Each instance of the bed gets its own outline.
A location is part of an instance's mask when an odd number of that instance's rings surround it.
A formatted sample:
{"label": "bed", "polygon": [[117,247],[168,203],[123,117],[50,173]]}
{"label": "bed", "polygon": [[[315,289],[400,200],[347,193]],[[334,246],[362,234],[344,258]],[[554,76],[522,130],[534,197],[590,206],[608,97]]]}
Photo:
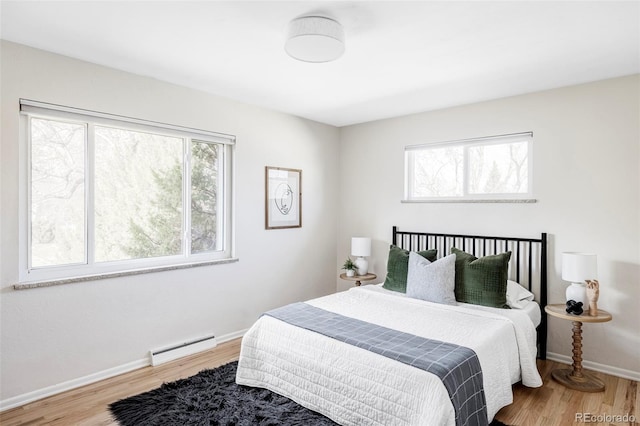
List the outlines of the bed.
{"label": "bed", "polygon": [[[546,235],[536,238],[512,238],[400,231],[393,226],[392,245],[410,251],[437,249],[441,257],[454,247],[480,257],[511,251],[507,276],[512,289],[526,289],[536,300],[521,300],[518,309],[502,309],[463,303],[448,305],[416,299],[378,285],[368,285],[308,301],[284,309],[300,308],[306,311],[308,326],[303,322],[290,322],[278,312],[263,315],[243,337],[236,381],[240,384],[268,389],[285,396],[344,425],[420,425],[489,424],[499,409],[513,402],[512,384],[521,381],[524,386],[537,387],[543,384],[536,367],[536,356],[546,358],[546,319],[540,312],[546,303]],[[451,391],[452,385],[442,378],[453,374],[438,374],[407,362],[424,345],[434,342],[459,348],[476,356],[480,373],[471,369],[458,383],[480,381],[482,402],[486,405],[475,414],[480,420],[464,416]],[[398,346],[394,355],[372,349],[367,344],[350,342],[353,336],[327,335],[312,328],[324,322],[324,315],[331,319],[331,327],[344,322],[345,331],[358,330],[356,334],[368,335],[369,331],[360,332],[360,325],[384,333],[383,344],[405,338],[417,347]],[[477,391],[470,391],[467,400],[478,399]]]}

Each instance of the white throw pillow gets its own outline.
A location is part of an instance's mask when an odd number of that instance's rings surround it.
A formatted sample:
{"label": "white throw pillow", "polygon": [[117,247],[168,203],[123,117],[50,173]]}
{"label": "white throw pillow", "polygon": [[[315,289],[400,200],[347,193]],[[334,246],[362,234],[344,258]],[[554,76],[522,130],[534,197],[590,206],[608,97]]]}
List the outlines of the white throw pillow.
{"label": "white throw pillow", "polygon": [[432,262],[417,254],[410,251],[409,256],[406,293],[408,297],[424,300],[437,303],[456,305],[455,292],[455,265],[456,255],[452,254]]}
{"label": "white throw pillow", "polygon": [[507,282],[507,291],[506,293],[507,305],[515,309],[523,309],[527,303],[534,300],[534,294],[529,291],[525,288],[516,282],[509,280]]}

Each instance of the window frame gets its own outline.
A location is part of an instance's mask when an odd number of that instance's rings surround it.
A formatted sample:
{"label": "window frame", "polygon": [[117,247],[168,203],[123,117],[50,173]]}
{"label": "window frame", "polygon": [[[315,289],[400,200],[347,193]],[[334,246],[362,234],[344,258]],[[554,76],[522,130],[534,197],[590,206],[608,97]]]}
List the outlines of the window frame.
{"label": "window frame", "polygon": [[[441,142],[406,145],[404,151],[404,192],[402,202],[407,203],[469,202],[535,202],[533,188],[533,132],[518,133]],[[512,142],[527,142],[527,192],[517,193],[474,194],[469,192],[470,185],[469,174],[469,148],[480,146],[502,145]],[[445,147],[462,147],[463,152],[462,169],[462,196],[437,196],[421,197],[413,195],[415,179],[415,162],[412,157],[413,153],[423,150],[437,149]]]}
{"label": "window frame", "polygon": [[[235,261],[234,232],[234,170],[235,136],[179,126],[28,100],[20,99],[21,140],[19,188],[20,205],[19,212],[19,285],[32,283],[71,282],[175,269]],[[157,257],[95,262],[94,207],[95,161],[95,126],[112,127],[129,131],[150,133],[182,139],[182,196],[183,204],[181,226],[182,243],[180,254]],[[84,263],[37,267],[32,267],[31,230],[32,212],[31,208],[32,190],[31,172],[32,168],[31,135],[31,121],[35,118],[59,121],[85,125],[84,181]],[[218,238],[222,239],[220,250],[191,254],[191,175],[192,167],[191,156],[192,142],[218,144],[218,190],[222,189],[222,206],[218,206]]]}

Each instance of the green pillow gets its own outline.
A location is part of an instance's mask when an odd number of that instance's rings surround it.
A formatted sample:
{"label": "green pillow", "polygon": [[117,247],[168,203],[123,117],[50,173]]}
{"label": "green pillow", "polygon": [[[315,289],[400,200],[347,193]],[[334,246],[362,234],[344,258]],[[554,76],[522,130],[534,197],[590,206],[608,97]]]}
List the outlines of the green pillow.
{"label": "green pillow", "polygon": [[[407,278],[408,271],[409,251],[400,248],[394,245],[390,245],[387,267],[387,275],[384,283],[383,288],[404,293],[406,292]],[[436,261],[437,250],[433,249],[430,250],[416,252],[421,256],[432,262]]]}
{"label": "green pillow", "polygon": [[456,301],[499,308],[508,308],[506,296],[508,273],[508,266],[511,255],[511,251],[504,253],[479,258],[453,247],[450,252],[456,255],[455,270],[455,291]]}

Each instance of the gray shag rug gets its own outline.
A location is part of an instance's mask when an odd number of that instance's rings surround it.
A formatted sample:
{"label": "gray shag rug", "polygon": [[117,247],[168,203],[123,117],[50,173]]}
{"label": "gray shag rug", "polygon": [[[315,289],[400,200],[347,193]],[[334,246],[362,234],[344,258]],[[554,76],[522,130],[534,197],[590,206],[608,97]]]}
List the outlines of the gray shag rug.
{"label": "gray shag rug", "polygon": [[235,384],[237,361],[209,370],[205,370],[192,377],[164,384],[160,388],[118,401],[109,406],[114,417],[122,426],[161,425],[208,425],[215,426],[230,425],[251,426],[256,425],[265,426],[288,425],[337,425],[333,421],[315,412],[303,407],[291,400],[268,390]]}
{"label": "gray shag rug", "polygon": [[[205,370],[192,377],[164,384],[160,388],[112,403],[109,408],[113,416],[122,426],[189,425],[203,425],[215,426],[230,425],[251,426],[255,425],[266,426],[284,425],[289,426],[313,426],[336,425],[333,421],[315,412],[305,408],[291,400],[268,390],[235,384],[237,361],[211,370]],[[494,421],[490,426],[499,426],[503,423]]]}

